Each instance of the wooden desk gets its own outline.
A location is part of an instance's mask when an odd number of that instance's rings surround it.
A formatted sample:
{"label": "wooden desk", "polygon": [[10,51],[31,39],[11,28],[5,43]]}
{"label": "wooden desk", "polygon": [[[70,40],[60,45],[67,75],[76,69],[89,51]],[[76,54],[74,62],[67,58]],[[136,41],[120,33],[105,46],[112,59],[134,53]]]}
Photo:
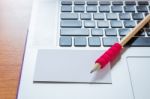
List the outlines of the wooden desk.
{"label": "wooden desk", "polygon": [[16,94],[19,81],[19,77],[21,69],[21,67],[23,56],[25,42],[27,33],[27,29],[29,25],[29,23],[31,12],[32,4],[32,0],[0,0],[0,99],[14,99],[16,98]]}

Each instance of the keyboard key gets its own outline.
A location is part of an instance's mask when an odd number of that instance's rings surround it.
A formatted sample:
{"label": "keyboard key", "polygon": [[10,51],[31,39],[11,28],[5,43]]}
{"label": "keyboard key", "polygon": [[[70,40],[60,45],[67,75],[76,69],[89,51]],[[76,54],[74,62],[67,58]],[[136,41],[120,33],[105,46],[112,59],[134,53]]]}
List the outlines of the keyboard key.
{"label": "keyboard key", "polygon": [[144,13],[145,17],[150,13],[146,12]]}
{"label": "keyboard key", "polygon": [[82,22],[81,21],[73,20],[62,20],[61,23],[61,27],[64,28],[81,28],[82,26]]}
{"label": "keyboard key", "polygon": [[61,17],[62,20],[77,20],[78,18],[78,14],[74,13],[61,13],[60,17]]}
{"label": "keyboard key", "polygon": [[145,33],[143,29],[142,29],[134,36],[145,36]]}
{"label": "keyboard key", "polygon": [[148,10],[146,6],[144,5],[140,5],[142,6],[137,6],[137,12],[148,12]]}
{"label": "keyboard key", "polygon": [[150,28],[150,24],[148,23],[143,27],[146,28]]}
{"label": "keyboard key", "polygon": [[145,30],[148,36],[150,36],[150,28],[146,28]]}
{"label": "keyboard key", "polygon": [[62,28],[60,32],[60,35],[63,36],[88,36],[89,34],[89,30],[84,28]]}
{"label": "keyboard key", "polygon": [[113,13],[114,12],[122,12],[122,6],[117,6],[119,5],[115,6],[117,5],[111,7]]}
{"label": "keyboard key", "polygon": [[95,21],[87,20],[85,21],[84,22],[84,26],[87,28],[94,28],[95,26]]}
{"label": "keyboard key", "polygon": [[85,8],[84,5],[75,5],[74,8],[74,12],[84,12]]}
{"label": "keyboard key", "polygon": [[[148,23],[143,27],[145,28],[149,28],[149,23]],[[140,23],[141,20],[137,20],[137,24]]]}
{"label": "keyboard key", "polygon": [[61,4],[64,5],[72,5],[72,1],[61,1]]}
{"label": "keyboard key", "polygon": [[128,5],[136,5],[136,2],[134,1],[125,1],[125,4]]}
{"label": "keyboard key", "polygon": [[125,45],[127,46],[140,47],[150,47],[150,37],[134,37]]}
{"label": "keyboard key", "polygon": [[108,28],[109,26],[109,25],[108,21],[98,21],[97,24],[99,28]]}
{"label": "keyboard key", "polygon": [[123,28],[125,29],[119,29],[118,31],[120,36],[124,36],[131,31],[129,30],[131,29],[125,28],[127,29]]}
{"label": "keyboard key", "polygon": [[102,37],[103,45],[103,46],[107,46],[105,47],[111,46],[115,43],[118,42],[118,38],[116,37],[104,37],[103,39]]}
{"label": "keyboard key", "polygon": [[87,44],[86,45],[87,41],[86,43],[86,38],[84,37],[75,37],[74,40],[74,46],[79,47],[85,47]]}
{"label": "keyboard key", "polygon": [[109,20],[117,20],[117,14],[115,13],[106,13],[106,18]]}
{"label": "keyboard key", "polygon": [[64,12],[71,12],[72,10],[72,6],[68,5],[62,5],[61,7],[61,11]]}
{"label": "keyboard key", "polygon": [[97,12],[97,7],[95,6],[87,6],[87,9],[86,7],[87,12]]}
{"label": "keyboard key", "polygon": [[88,0],[87,5],[97,5],[99,3],[96,1],[89,1]]}
{"label": "keyboard key", "polygon": [[132,16],[134,20],[142,20],[144,18],[142,13],[132,13]]}
{"label": "keyboard key", "polygon": [[110,23],[111,27],[114,28],[121,28],[122,26],[122,22],[120,21],[115,20],[111,20]]}
{"label": "keyboard key", "polygon": [[130,20],[131,18],[129,13],[119,13],[119,18],[122,20]]}
{"label": "keyboard key", "polygon": [[137,20],[137,25],[140,21],[142,20]]}
{"label": "keyboard key", "polygon": [[99,4],[102,5],[110,5],[110,2],[108,1],[100,1]]}
{"label": "keyboard key", "polygon": [[66,36],[62,37],[64,36],[60,37],[59,44],[60,46],[67,47],[72,46],[72,38],[70,37],[64,37]]}
{"label": "keyboard key", "polygon": [[124,6],[124,11],[127,12],[135,12],[135,7],[130,5],[126,5],[128,6]]}
{"label": "keyboard key", "polygon": [[77,5],[84,5],[86,3],[83,1],[74,1],[74,4]]}
{"label": "keyboard key", "polygon": [[106,5],[102,5],[100,6],[99,7],[99,11],[102,12],[110,12],[110,7]]}
{"label": "keyboard key", "polygon": [[89,13],[81,13],[81,19],[84,20],[90,20],[91,18],[91,14]]}
{"label": "keyboard key", "polygon": [[91,32],[92,36],[103,36],[103,29],[92,29]]}
{"label": "keyboard key", "polygon": [[141,5],[149,5],[148,1],[138,1],[138,4]]}
{"label": "keyboard key", "polygon": [[104,20],[105,17],[103,13],[94,13],[93,16],[94,19],[97,20]]}
{"label": "keyboard key", "polygon": [[101,46],[101,42],[99,37],[90,37],[89,36],[88,41],[89,46],[93,47],[97,47]]}
{"label": "keyboard key", "polygon": [[123,5],[123,2],[121,1],[113,1],[112,4],[115,5]]}
{"label": "keyboard key", "polygon": [[135,25],[135,21],[130,20],[126,20],[125,22],[124,20],[124,26],[127,28],[131,28],[135,27],[136,23]]}
{"label": "keyboard key", "polygon": [[117,30],[115,29],[105,29],[105,32],[106,36],[117,36]]}

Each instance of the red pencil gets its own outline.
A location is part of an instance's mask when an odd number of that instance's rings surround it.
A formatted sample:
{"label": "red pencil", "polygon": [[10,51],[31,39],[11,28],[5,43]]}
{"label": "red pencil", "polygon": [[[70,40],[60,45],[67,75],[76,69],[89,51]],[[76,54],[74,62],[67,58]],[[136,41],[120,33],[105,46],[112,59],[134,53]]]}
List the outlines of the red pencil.
{"label": "red pencil", "polygon": [[95,61],[95,65],[93,69],[92,69],[90,73],[91,73],[99,69],[101,69],[105,67],[106,65],[107,64],[112,61],[118,56],[122,49],[125,44],[137,33],[139,32],[137,31],[140,31],[150,20],[150,14],[148,15],[138,24],[137,24],[135,28],[134,28],[122,39],[121,40],[119,43],[116,43],[111,47],[101,56]]}

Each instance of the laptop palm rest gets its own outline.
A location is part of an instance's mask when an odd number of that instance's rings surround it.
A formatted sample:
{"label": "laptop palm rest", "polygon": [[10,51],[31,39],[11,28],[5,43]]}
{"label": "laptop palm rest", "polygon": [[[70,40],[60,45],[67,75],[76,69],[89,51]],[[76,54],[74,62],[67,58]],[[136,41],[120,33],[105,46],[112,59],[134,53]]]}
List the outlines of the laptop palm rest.
{"label": "laptop palm rest", "polygon": [[149,76],[150,68],[150,56],[144,57],[146,56],[140,57],[142,56],[138,57],[135,57],[131,56],[133,57],[129,57],[127,58],[129,69],[129,70],[131,78],[131,82],[135,98],[136,99],[150,99],[147,97],[150,97],[150,93],[149,95],[150,89],[150,85],[149,87],[150,81],[150,74]]}
{"label": "laptop palm rest", "polygon": [[36,65],[34,77],[34,82],[37,83],[109,83],[110,85],[111,81],[110,70],[110,65],[106,66],[105,68],[101,70],[91,74],[90,71],[95,63],[94,64],[95,60],[99,57],[99,55],[103,53],[103,51],[93,50],[58,50],[54,49],[56,50],[39,50],[38,53],[36,61]]}

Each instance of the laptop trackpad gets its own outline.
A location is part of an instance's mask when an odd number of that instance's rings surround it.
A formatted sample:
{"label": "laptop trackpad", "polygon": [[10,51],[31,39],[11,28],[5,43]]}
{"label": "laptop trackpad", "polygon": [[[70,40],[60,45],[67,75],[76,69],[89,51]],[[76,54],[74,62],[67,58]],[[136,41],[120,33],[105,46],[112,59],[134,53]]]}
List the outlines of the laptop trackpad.
{"label": "laptop trackpad", "polygon": [[95,72],[91,74],[90,71],[95,63],[94,64],[95,60],[96,59],[100,56],[99,55],[103,53],[103,51],[89,50],[39,50],[38,53],[36,63],[36,65],[34,77],[34,82],[46,83],[50,82],[61,83],[99,83],[111,83],[110,68],[109,64],[103,69],[101,71]]}
{"label": "laptop trackpad", "polygon": [[134,93],[135,99],[148,99],[149,96],[150,98],[150,56],[146,57],[142,56],[144,57],[139,56],[141,57],[128,57],[127,59],[129,67],[129,68],[131,79],[132,84]]}

